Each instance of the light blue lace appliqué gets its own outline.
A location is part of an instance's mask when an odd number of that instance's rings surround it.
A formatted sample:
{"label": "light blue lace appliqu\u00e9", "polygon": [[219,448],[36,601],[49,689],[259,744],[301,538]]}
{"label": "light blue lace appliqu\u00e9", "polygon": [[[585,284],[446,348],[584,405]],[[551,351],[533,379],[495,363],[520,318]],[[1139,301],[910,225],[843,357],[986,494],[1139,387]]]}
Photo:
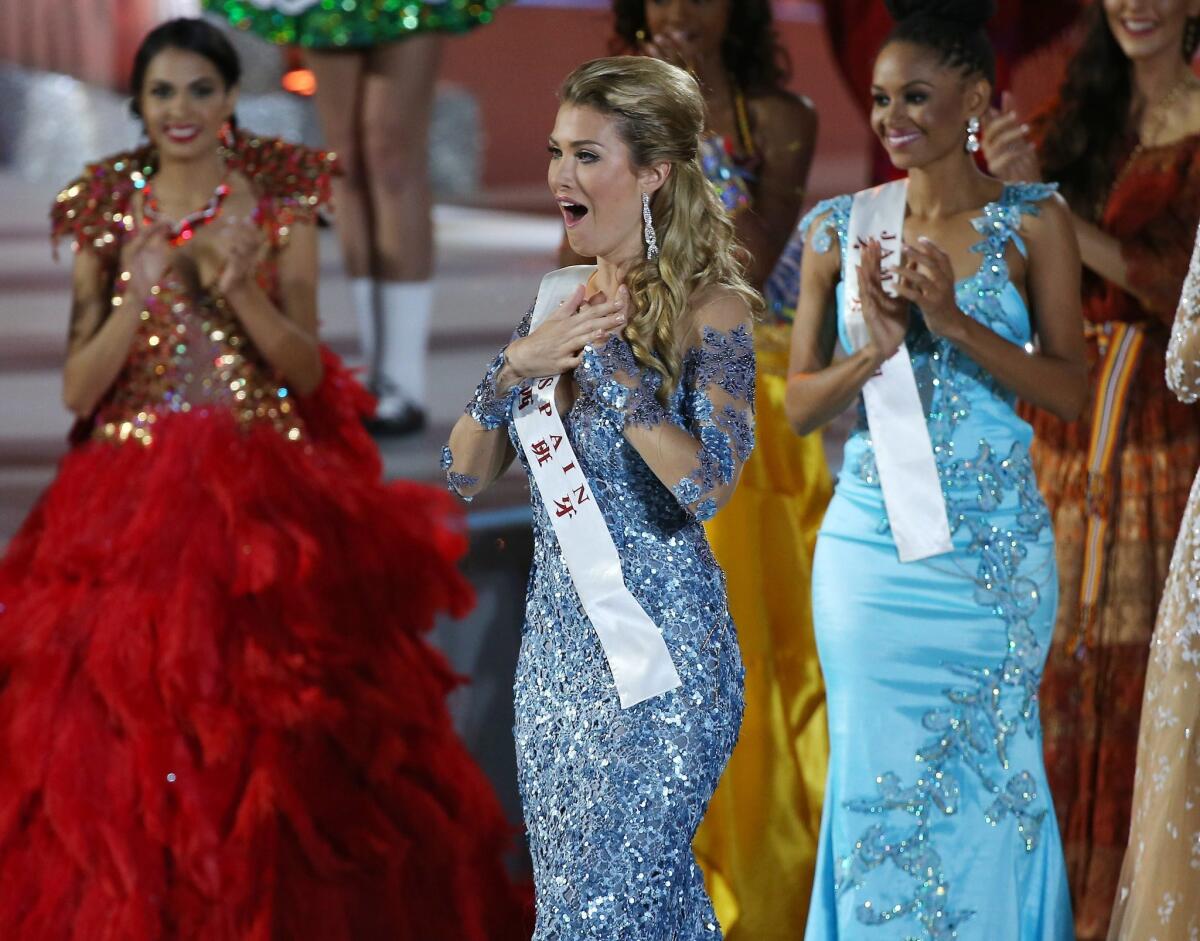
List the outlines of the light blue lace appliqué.
{"label": "light blue lace appliqu\u00e9", "polygon": [[[977,559],[975,601],[1003,621],[1006,631],[1006,657],[992,668],[946,663],[956,682],[945,690],[945,704],[924,714],[923,725],[932,735],[915,753],[922,770],[911,785],[891,770],[876,777],[876,795],[846,801],[847,809],[880,818],[860,835],[851,849],[838,855],[836,889],[839,894],[862,886],[869,873],[889,863],[912,878],[912,894],[883,907],[868,898],[855,911],[860,923],[881,926],[903,917],[915,917],[929,941],[952,941],[973,911],[955,908],[932,828],[937,819],[958,813],[962,788],[976,785],[992,796],[984,817],[993,826],[1011,818],[1027,852],[1036,848],[1048,807],[1030,772],[1010,768],[1007,745],[1015,734],[1035,735],[1042,649],[1028,622],[1042,602],[1039,585],[1022,570],[1029,544],[1036,541],[1049,521],[1025,447],[1017,444],[1005,455],[997,455],[987,441],[979,440],[975,455],[961,459],[955,454],[954,431],[970,413],[972,395],[983,393],[1011,404],[1012,396],[953,345],[932,335],[918,322],[910,353],[923,400],[928,403],[927,422],[954,534],[969,533],[967,553]],[[1042,184],[1013,185],[973,223],[984,238],[971,249],[982,256],[979,271],[955,286],[960,308],[980,322],[1015,340],[1029,324],[1012,324],[1000,300],[1010,281],[1005,252],[1026,214],[1037,214],[1036,202],[1051,196],[1055,188]],[[845,244],[851,198],[844,197],[816,206],[805,222],[829,212],[821,233],[812,239],[817,251],[828,250],[833,232]],[[987,517],[1011,497],[1017,502],[1016,525],[1011,529],[996,527]],[[855,469],[864,483],[879,486],[873,451],[868,447]]]}

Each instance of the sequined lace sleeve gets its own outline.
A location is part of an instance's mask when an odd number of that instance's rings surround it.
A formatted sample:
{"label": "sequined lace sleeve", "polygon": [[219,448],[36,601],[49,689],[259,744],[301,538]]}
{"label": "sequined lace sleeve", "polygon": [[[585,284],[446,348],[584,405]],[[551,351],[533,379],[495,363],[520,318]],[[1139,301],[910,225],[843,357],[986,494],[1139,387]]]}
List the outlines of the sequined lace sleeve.
{"label": "sequined lace sleeve", "polygon": [[742,465],[749,457],[754,445],[755,356],[751,328],[746,322],[733,325],[704,325],[701,345],[689,352],[682,412],[688,427],[700,444],[673,490],[675,497],[700,520],[708,520],[731,497]]}
{"label": "sequined lace sleeve", "polygon": [[[517,391],[515,386],[509,393],[501,394],[496,390],[495,379],[505,363],[506,345],[489,365],[472,398],[463,411],[487,432],[504,429],[510,420],[512,403]],[[445,474],[449,489],[469,502],[480,487],[480,473],[470,473],[477,468],[462,467],[448,444],[442,450],[440,466]],[[528,335],[532,316],[531,307],[514,331],[509,342]],[[501,447],[508,448],[507,437]]]}
{"label": "sequined lace sleeve", "polygon": [[[505,362],[506,345],[489,365],[472,398],[467,404],[464,411],[486,430],[495,430],[508,424],[511,414],[512,401],[518,391],[516,385],[505,394],[498,393],[495,381]],[[509,342],[528,335],[532,316],[531,307],[514,332]]]}
{"label": "sequined lace sleeve", "polygon": [[1179,300],[1166,359],[1166,377],[1168,384],[1180,400],[1190,404],[1200,399],[1200,231],[1198,231],[1188,271]]}
{"label": "sequined lace sleeve", "polygon": [[698,312],[699,341],[685,352],[680,383],[664,408],[657,394],[661,384],[658,374],[640,368],[625,340],[614,338],[599,353],[587,352],[578,374],[582,394],[594,395],[622,430],[637,427],[658,431],[661,435],[648,447],[638,447],[642,457],[687,511],[702,520],[710,519],[732,494],[740,469],[753,448],[755,365],[752,327],[741,302],[719,301]]}

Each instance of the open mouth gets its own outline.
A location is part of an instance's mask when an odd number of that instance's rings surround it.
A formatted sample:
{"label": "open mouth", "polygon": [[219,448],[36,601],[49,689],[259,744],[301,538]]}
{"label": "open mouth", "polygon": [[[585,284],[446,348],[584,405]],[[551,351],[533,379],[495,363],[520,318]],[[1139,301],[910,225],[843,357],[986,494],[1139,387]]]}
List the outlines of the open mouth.
{"label": "open mouth", "polygon": [[195,139],[199,134],[201,129],[199,125],[168,125],[165,129],[165,135],[169,140],[179,143],[186,143]]}
{"label": "open mouth", "polygon": [[581,204],[560,197],[557,201],[564,218],[567,228],[572,228],[580,222],[587,215],[589,211],[587,207]]}

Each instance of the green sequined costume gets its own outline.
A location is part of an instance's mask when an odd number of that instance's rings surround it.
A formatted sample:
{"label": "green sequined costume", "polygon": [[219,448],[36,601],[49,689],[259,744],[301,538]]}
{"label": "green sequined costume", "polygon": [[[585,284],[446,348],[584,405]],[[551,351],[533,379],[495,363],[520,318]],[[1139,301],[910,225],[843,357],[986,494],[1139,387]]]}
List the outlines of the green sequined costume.
{"label": "green sequined costume", "polygon": [[461,33],[492,20],[496,10],[508,0],[203,0],[204,9],[227,18],[235,27],[251,31],[276,44],[296,44],[311,48],[344,48],[367,47],[427,32]]}

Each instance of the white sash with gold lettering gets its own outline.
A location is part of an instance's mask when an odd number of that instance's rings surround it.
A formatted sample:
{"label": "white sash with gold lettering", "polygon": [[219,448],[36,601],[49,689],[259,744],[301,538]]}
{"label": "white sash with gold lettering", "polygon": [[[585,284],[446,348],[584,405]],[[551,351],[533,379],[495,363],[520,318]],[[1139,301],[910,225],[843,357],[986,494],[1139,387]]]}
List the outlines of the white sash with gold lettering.
{"label": "white sash with gold lettering", "polygon": [[[882,365],[880,372],[866,383],[862,393],[886,511],[901,562],[910,562],[949,552],[953,549],[949,521],[924,412],[906,345],[902,343],[898,351]],[[908,180],[900,180],[857,193],[853,199],[847,239],[848,257],[843,260],[844,314],[847,333],[855,350],[871,342],[862,311],[856,268],[860,262],[862,249],[872,237],[881,243],[884,289],[893,296],[892,274],[900,262]]]}
{"label": "white sash with gold lettering", "polygon": [[[624,583],[619,553],[565,431],[554,401],[559,376],[529,381],[523,384],[513,405],[514,426],[580,601],[598,636],[613,676],[622,708],[627,708],[682,685],[661,632]],[[531,332],[592,273],[594,266],[574,266],[549,273],[541,283],[531,322]]]}

